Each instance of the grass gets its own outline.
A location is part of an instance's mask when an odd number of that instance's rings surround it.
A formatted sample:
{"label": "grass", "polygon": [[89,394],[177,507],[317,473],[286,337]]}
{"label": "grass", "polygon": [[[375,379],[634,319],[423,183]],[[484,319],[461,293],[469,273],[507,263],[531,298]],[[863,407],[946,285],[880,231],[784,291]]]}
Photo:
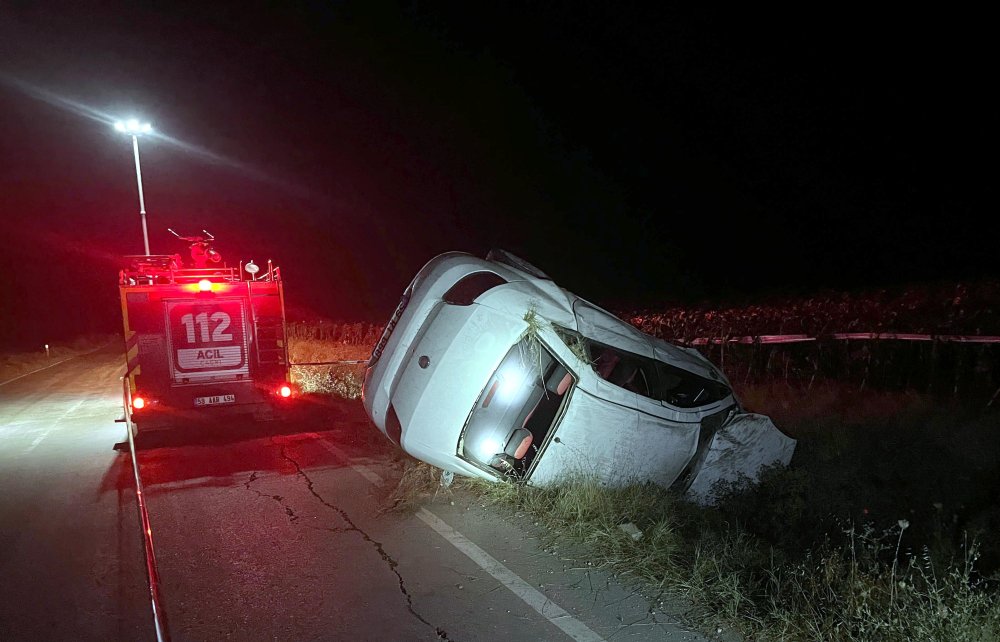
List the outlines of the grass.
{"label": "grass", "polygon": [[750,408],[769,414],[783,430],[799,440],[792,468],[767,472],[756,491],[724,507],[732,517],[783,550],[800,551],[838,529],[844,521],[870,522],[883,531],[903,519],[910,522],[904,543],[914,551],[926,545],[936,559],[958,557],[967,536],[981,543],[982,568],[988,573],[1000,569],[1000,512],[996,494],[1000,486],[1000,413],[957,404],[944,405],[913,394],[866,391],[826,382],[810,391],[778,385],[745,389],[743,397]]}
{"label": "grass", "polygon": [[94,350],[113,341],[121,341],[120,336],[112,335],[96,335],[79,338],[69,343],[50,345],[47,356],[43,345],[37,351],[0,355],[0,383],[42,368],[68,358]]}
{"label": "grass", "polygon": [[[331,394],[348,399],[360,399],[365,364],[349,365],[313,366],[296,366],[292,368],[292,380],[303,392]],[[311,338],[302,338],[292,334],[289,338],[289,355],[292,363],[324,362],[334,361],[365,360],[371,355],[371,344],[359,343],[349,343]],[[303,336],[308,333],[300,332]]]}
{"label": "grass", "polygon": [[[695,508],[653,485],[610,489],[591,479],[577,478],[543,488],[514,484],[470,483],[484,500],[526,513],[546,527],[551,546],[562,543],[585,546],[590,560],[663,593],[689,601],[693,605],[686,617],[692,624],[715,627],[721,620],[750,640],[995,640],[1000,633],[1000,602],[975,570],[977,548],[969,546],[962,557],[947,564],[936,563],[925,550],[918,555],[896,555],[904,528],[877,533],[870,525],[834,534],[796,559],[728,519],[723,513]],[[643,534],[637,541],[620,526],[633,523]]]}
{"label": "grass", "polygon": [[442,483],[442,470],[405,455],[400,477],[395,487],[384,502],[385,507],[382,512],[413,512],[427,502],[432,500],[443,492],[447,495],[451,495],[451,489],[445,487]]}

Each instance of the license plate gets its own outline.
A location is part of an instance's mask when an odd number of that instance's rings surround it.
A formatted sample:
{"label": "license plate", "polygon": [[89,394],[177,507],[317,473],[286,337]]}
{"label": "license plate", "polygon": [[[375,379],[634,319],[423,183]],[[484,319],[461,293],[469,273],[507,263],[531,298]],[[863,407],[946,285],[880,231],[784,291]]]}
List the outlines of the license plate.
{"label": "license plate", "polygon": [[194,398],[195,406],[202,406],[217,405],[235,403],[235,394],[228,394],[226,395],[208,396],[198,397]]}

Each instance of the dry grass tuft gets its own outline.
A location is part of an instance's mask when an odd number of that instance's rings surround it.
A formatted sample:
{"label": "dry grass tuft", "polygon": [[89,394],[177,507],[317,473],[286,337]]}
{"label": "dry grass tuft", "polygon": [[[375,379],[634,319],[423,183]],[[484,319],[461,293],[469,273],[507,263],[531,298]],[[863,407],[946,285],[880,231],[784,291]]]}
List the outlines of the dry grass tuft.
{"label": "dry grass tuft", "polygon": [[403,466],[403,472],[396,486],[386,500],[386,507],[382,512],[413,512],[425,503],[434,499],[441,493],[451,494],[451,490],[442,486],[442,475],[445,471],[407,456]]}
{"label": "dry grass tuft", "polygon": [[[301,388],[303,392],[310,393],[332,394],[348,399],[360,399],[363,379],[364,364],[351,365],[311,366],[294,366],[292,370],[293,382]],[[365,360],[370,356],[371,345],[342,343],[328,340],[297,338],[293,336],[289,340],[289,355],[292,363],[352,360]]]}

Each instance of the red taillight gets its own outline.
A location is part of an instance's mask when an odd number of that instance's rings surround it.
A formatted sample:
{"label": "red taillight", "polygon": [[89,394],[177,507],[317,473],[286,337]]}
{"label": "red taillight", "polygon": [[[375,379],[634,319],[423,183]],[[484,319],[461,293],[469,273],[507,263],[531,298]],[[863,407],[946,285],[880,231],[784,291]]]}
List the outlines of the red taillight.
{"label": "red taillight", "polygon": [[283,385],[278,389],[278,393],[281,397],[286,398],[290,397],[292,393],[292,388],[288,385]]}
{"label": "red taillight", "polygon": [[138,396],[137,397],[133,397],[132,402],[132,407],[136,410],[141,409],[145,407],[146,403],[145,398]]}
{"label": "red taillight", "polygon": [[201,292],[208,292],[212,291],[212,282],[207,279],[201,279],[198,283],[198,287]]}

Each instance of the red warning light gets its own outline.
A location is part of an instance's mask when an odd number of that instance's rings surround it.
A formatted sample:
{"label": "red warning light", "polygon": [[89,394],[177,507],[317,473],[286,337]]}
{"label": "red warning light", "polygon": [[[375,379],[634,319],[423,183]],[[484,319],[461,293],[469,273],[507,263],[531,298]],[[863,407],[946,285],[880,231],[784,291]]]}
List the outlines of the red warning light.
{"label": "red warning light", "polygon": [[201,279],[198,283],[198,287],[201,292],[210,292],[212,289],[212,282],[208,279]]}
{"label": "red warning light", "polygon": [[292,393],[291,387],[287,385],[283,385],[279,388],[278,393],[279,395],[284,398],[290,397]]}
{"label": "red warning light", "polygon": [[143,409],[146,404],[145,399],[141,397],[134,397],[132,400],[132,405],[133,409]]}

